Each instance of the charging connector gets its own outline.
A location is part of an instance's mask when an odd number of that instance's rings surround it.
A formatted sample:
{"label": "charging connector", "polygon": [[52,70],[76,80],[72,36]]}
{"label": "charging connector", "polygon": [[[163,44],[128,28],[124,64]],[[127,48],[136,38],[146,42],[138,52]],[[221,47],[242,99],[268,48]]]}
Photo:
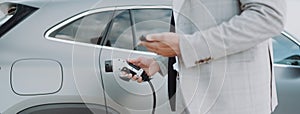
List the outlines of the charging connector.
{"label": "charging connector", "polygon": [[[126,72],[125,73],[134,75],[138,76],[138,79],[140,75],[141,76],[143,81],[146,82],[148,82],[150,86],[153,96],[153,101],[152,114],[155,114],[156,104],[156,93],[153,85],[151,81],[150,81],[151,79],[143,69],[138,66],[135,65],[124,60],[120,59],[117,59],[113,60],[114,67],[115,66],[121,67],[118,69],[122,72]],[[120,76],[120,78],[126,81],[129,81],[130,79],[128,77],[124,76]]]}

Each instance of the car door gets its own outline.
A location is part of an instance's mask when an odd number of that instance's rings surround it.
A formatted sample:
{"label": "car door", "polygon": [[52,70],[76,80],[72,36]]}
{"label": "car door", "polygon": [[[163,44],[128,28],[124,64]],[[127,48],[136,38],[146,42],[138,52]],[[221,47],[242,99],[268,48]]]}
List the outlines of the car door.
{"label": "car door", "polygon": [[[153,53],[148,52],[146,48],[136,45],[139,41],[139,36],[145,34],[165,32],[169,31],[171,15],[171,11],[169,7],[161,6],[136,6],[132,7],[118,7],[110,24],[107,34],[104,39],[101,43],[103,47],[101,51],[99,61],[106,96],[106,100],[107,106],[112,108],[118,112],[123,114],[140,113],[151,113],[154,101],[152,92],[150,87],[147,82],[139,83],[131,80],[127,81],[120,78],[120,73],[119,69],[112,69],[110,68],[120,67],[122,66],[112,66],[115,60],[125,60],[131,58],[136,58],[142,56],[149,57],[153,57],[157,55]],[[151,82],[153,83],[156,94],[156,112],[167,113],[170,111],[167,94],[166,79],[158,73],[152,77]]]}
{"label": "car door", "polygon": [[291,36],[288,33],[284,32],[284,33],[280,35],[273,38],[274,63],[274,69],[276,80],[278,99],[279,104],[277,108],[273,114],[299,114],[300,102],[300,89],[299,91],[300,83],[300,49],[299,42],[298,42]]}
{"label": "car door", "polygon": [[[99,69],[99,57],[101,48],[102,47],[98,45],[102,39],[104,35],[112,17],[115,9],[114,7],[104,8],[100,7],[96,7],[89,10],[75,15],[67,19],[56,25],[46,32],[46,37],[52,42],[50,43],[55,43],[51,49],[53,48],[58,50],[55,56],[56,60],[61,61],[61,66],[64,71],[63,86],[61,92],[57,93],[63,97],[58,97],[60,100],[53,103],[47,103],[43,102],[44,105],[40,106],[36,106],[20,112],[20,114],[31,114],[35,113],[42,114],[50,113],[63,114],[69,113],[92,114],[100,114],[104,113],[111,114],[116,113],[113,109],[107,108],[105,102],[105,98],[102,81]],[[73,100],[65,100],[62,98],[69,99]]]}

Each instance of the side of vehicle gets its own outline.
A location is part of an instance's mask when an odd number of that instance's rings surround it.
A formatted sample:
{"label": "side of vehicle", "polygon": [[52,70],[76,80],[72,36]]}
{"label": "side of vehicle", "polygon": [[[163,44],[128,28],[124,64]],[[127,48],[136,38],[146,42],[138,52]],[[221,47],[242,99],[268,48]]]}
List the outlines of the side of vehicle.
{"label": "side of vehicle", "polygon": [[299,112],[300,101],[299,96],[300,96],[300,92],[298,88],[300,87],[300,54],[300,42],[291,35],[286,32],[281,33],[283,34],[273,37],[273,42],[274,64],[274,70],[277,88],[278,100],[279,103],[278,106],[273,114],[298,114]]}
{"label": "side of vehicle", "polygon": [[[151,90],[147,84],[139,84],[135,82],[126,82],[126,87],[120,87],[123,82],[111,72],[105,72],[105,60],[112,60],[112,56],[119,58],[126,59],[130,55],[133,57],[141,55],[153,56],[153,53],[143,52],[144,48],[138,47],[140,51],[133,50],[138,41],[129,38],[136,38],[138,34],[143,34],[146,30],[141,30],[140,33],[133,33],[141,28],[142,24],[138,25],[137,23],[142,22],[147,25],[147,21],[138,16],[148,12],[148,14],[166,11],[162,13],[167,16],[166,18],[154,17],[163,19],[170,18],[170,1],[151,2],[141,1],[134,3],[141,5],[134,6],[129,4],[125,1],[116,3],[118,1],[111,1],[99,2],[98,0],[82,1],[71,1],[66,0],[56,1],[39,1],[33,5],[31,0],[27,0],[14,3],[9,3],[9,7],[16,5],[17,11],[21,11],[18,6],[31,7],[36,8],[37,10],[25,16],[24,19],[4,33],[0,40],[1,54],[0,61],[1,65],[0,76],[2,86],[0,87],[1,95],[0,113],[8,114],[15,113],[25,114],[36,113],[65,113],[66,111],[70,113],[111,113],[115,114],[122,113],[151,113],[153,100]],[[169,106],[166,93],[165,85],[165,80],[160,75],[160,79],[153,79],[157,93],[163,96],[158,98],[157,112],[172,112],[165,107]],[[100,46],[109,41],[98,39],[102,35],[113,38],[110,45]],[[169,22],[164,22],[159,19],[155,22],[169,26]],[[75,35],[72,39],[68,39],[70,34]],[[133,13],[138,17],[133,20]],[[135,23],[135,28],[129,27]],[[168,32],[168,27],[162,30]],[[120,38],[126,38],[123,40],[116,40]],[[121,28],[123,24],[128,26]],[[119,33],[119,37],[114,35]],[[132,35],[128,37],[126,35]]]}

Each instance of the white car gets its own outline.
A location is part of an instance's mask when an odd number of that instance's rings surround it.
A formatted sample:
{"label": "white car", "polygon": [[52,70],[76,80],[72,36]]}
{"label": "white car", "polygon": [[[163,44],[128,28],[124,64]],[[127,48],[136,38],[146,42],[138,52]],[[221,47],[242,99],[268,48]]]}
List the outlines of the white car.
{"label": "white car", "polygon": [[[150,80],[153,84],[156,97],[154,100],[152,89],[148,83],[144,82],[140,84],[134,81],[124,81],[119,75],[118,65],[114,65],[113,61],[118,60],[124,60],[141,56],[155,56],[155,54],[147,51],[144,47],[138,46],[139,36],[145,34],[161,32],[168,32],[170,28],[171,10],[171,0],[4,0],[0,1],[0,10],[1,8],[0,20],[0,114],[104,114],[139,114],[143,113],[148,114],[154,112],[158,114],[178,114],[180,110],[173,111],[169,102],[167,82],[167,76],[161,76],[157,74]],[[300,86],[299,78],[299,43],[286,33],[281,34],[283,35],[274,38],[274,46],[275,74],[277,78],[277,84],[280,104],[275,113],[280,114],[298,114],[299,100],[300,91],[296,88]],[[286,43],[290,44],[292,47],[286,47]]]}

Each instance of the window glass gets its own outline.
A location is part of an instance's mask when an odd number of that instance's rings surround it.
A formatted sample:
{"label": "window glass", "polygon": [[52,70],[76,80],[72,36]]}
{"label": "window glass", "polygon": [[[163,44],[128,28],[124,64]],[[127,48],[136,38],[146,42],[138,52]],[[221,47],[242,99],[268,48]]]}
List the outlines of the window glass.
{"label": "window glass", "polygon": [[0,9],[0,20],[2,20],[2,19],[6,14],[6,13],[5,9]]}
{"label": "window glass", "polygon": [[107,43],[110,43],[111,46],[114,47],[126,49],[130,49],[130,50],[134,49],[133,40],[132,30],[131,21],[129,13],[129,10],[124,10],[120,11],[116,11],[115,14],[112,25],[111,30],[109,31],[107,39]]}
{"label": "window glass", "polygon": [[13,15],[3,15],[5,14],[1,15],[0,20],[0,26],[1,26],[10,19]]}
{"label": "window glass", "polygon": [[55,38],[67,40],[79,42],[94,44],[98,44],[101,40],[104,31],[106,27],[112,18],[113,12],[100,12],[102,13],[91,14],[76,20],[72,22],[50,34],[50,37],[55,37]]}
{"label": "window glass", "polygon": [[132,10],[134,17],[137,36],[139,36],[143,34],[147,34],[165,32],[169,32],[171,17],[172,11],[169,9],[135,9],[137,10]]}
{"label": "window glass", "polygon": [[107,46],[110,46],[124,49],[135,50],[146,51],[148,50],[144,47],[136,45],[139,41],[139,36],[144,35],[155,33],[169,32],[170,28],[170,23],[172,11],[169,9],[133,9],[131,10],[121,10],[117,11],[114,13],[114,17],[109,31],[107,36],[106,41]]}
{"label": "window glass", "polygon": [[15,5],[7,6],[3,5],[1,6],[0,17],[0,26],[1,26],[6,22],[16,13],[16,9],[17,9]]}
{"label": "window glass", "polygon": [[[136,10],[132,10],[132,13],[135,21],[136,35],[136,41],[134,42],[138,42],[139,38],[141,35],[145,35],[155,33],[169,32],[170,30],[170,24],[172,11],[169,9],[134,9]],[[146,48],[141,46],[138,46],[137,49],[138,50],[146,51]]]}
{"label": "window glass", "polygon": [[284,35],[280,35],[273,38],[273,46],[274,58],[274,62],[279,64],[294,65],[299,65],[300,56],[300,47],[296,43],[289,39],[285,36]]}

